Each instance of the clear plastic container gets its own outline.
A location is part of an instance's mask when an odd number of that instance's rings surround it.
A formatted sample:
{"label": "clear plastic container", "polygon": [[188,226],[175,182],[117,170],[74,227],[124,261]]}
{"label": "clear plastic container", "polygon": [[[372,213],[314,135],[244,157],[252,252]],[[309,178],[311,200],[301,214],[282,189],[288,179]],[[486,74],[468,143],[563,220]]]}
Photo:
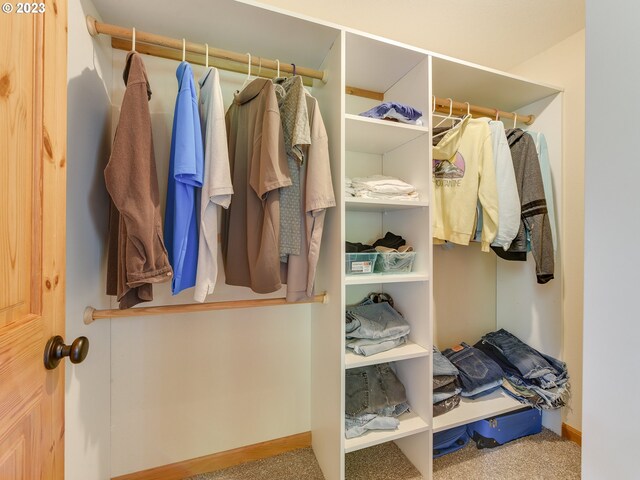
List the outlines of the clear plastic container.
{"label": "clear plastic container", "polygon": [[370,274],[375,271],[376,260],[379,254],[374,252],[372,253],[346,253],[345,260],[345,272],[347,275]]}
{"label": "clear plastic container", "polygon": [[375,265],[374,272],[391,274],[396,273],[404,273],[411,272],[415,258],[416,252],[411,252],[397,253],[379,253]]}

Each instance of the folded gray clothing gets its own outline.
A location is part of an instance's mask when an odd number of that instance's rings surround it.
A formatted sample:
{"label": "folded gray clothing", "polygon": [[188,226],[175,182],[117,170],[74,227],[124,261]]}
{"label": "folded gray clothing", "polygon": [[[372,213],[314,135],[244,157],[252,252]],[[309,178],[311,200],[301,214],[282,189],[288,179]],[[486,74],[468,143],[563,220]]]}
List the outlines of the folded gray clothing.
{"label": "folded gray clothing", "polygon": [[462,392],[459,382],[454,380],[454,382],[450,383],[439,388],[433,391],[433,404],[437,403],[459,394]]}
{"label": "folded gray clothing", "polygon": [[387,302],[350,306],[346,308],[346,338],[355,338],[389,340],[398,338],[408,335],[410,331],[410,326],[398,311],[397,311]]}
{"label": "folded gray clothing", "polygon": [[433,417],[441,415],[457,407],[460,403],[461,398],[460,395],[454,395],[454,396],[433,405]]}
{"label": "folded gray clothing", "polygon": [[346,345],[347,348],[353,350],[354,353],[365,356],[368,356],[390,350],[398,346],[406,343],[408,336],[403,336],[398,338],[389,340],[383,340],[359,339],[347,340]]}
{"label": "folded gray clothing", "polygon": [[433,389],[434,391],[439,388],[449,384],[453,382],[457,379],[457,375],[434,375],[433,378]]}

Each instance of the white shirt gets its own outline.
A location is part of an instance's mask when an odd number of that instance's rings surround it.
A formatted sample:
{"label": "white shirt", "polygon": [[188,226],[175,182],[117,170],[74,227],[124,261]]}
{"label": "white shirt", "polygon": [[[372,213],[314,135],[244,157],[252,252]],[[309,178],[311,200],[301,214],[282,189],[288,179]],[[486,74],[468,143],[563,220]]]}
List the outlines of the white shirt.
{"label": "white shirt", "polygon": [[199,110],[202,129],[204,149],[204,179],[201,194],[200,214],[199,247],[194,300],[203,303],[207,295],[212,293],[215,287],[218,271],[218,206],[225,208],[229,207],[233,190],[230,172],[223,100],[220,84],[218,70],[210,67],[200,80]]}

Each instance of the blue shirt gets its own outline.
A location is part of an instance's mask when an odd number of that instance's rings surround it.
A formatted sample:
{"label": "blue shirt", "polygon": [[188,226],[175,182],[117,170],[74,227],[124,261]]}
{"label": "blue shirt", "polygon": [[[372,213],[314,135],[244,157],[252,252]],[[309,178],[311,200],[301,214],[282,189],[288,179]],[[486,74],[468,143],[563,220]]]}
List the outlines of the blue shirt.
{"label": "blue shirt", "polygon": [[196,209],[196,192],[202,187],[203,177],[203,147],[196,92],[191,66],[186,62],[181,62],[177,69],[178,91],[174,113],[166,203],[164,237],[169,259],[174,271],[172,282],[172,291],[174,295],[185,289],[195,285],[198,253],[198,217]]}

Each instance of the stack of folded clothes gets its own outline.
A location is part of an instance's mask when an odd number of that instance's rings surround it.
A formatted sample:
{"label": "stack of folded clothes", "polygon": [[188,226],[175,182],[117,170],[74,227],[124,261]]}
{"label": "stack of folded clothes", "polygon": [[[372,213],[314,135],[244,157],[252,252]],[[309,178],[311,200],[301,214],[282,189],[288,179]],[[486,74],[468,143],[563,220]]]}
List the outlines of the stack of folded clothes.
{"label": "stack of folded clothes", "polygon": [[502,369],[498,364],[482,351],[464,343],[443,351],[444,356],[448,358],[458,369],[462,386],[461,396],[467,398],[474,399],[488,394],[500,388],[503,382],[503,377],[504,373]]}
{"label": "stack of folded clothes", "polygon": [[446,413],[459,405],[461,392],[458,369],[434,346],[433,349],[433,417]]}
{"label": "stack of folded clothes", "polygon": [[346,395],[345,400],[345,438],[353,438],[363,435],[368,430],[395,430],[399,425],[399,421],[396,417],[409,410],[404,386],[400,381],[388,363],[374,365],[351,369],[346,371],[345,386]]}
{"label": "stack of folded clothes", "polygon": [[365,356],[373,355],[393,348],[406,343],[410,330],[410,326],[399,312],[393,308],[393,299],[386,293],[371,293],[359,303],[346,308],[346,347],[355,353]]}
{"label": "stack of folded clothes", "polygon": [[474,346],[484,352],[499,364],[504,372],[506,381],[503,386],[506,392],[523,403],[542,409],[553,409],[565,406],[569,396],[569,377],[566,364],[552,357],[546,355],[534,349],[504,329],[486,335]]}
{"label": "stack of folded clothes", "polygon": [[379,251],[386,253],[393,251],[404,252],[408,252],[413,251],[413,247],[407,246],[406,241],[402,236],[396,235],[391,232],[387,232],[384,237],[377,240],[372,244],[374,245],[363,244],[359,242],[345,242],[345,253],[366,253]]}
{"label": "stack of folded clothes", "polygon": [[358,115],[367,117],[388,120],[417,125],[423,125],[422,118],[422,112],[410,106],[395,102],[385,102],[374,107],[367,111],[361,113]]}
{"label": "stack of folded clothes", "polygon": [[418,201],[419,195],[414,186],[403,181],[395,177],[383,175],[373,175],[365,177],[359,177],[351,179],[347,178],[345,182],[345,188],[346,194],[354,197],[387,200],[395,200]]}

